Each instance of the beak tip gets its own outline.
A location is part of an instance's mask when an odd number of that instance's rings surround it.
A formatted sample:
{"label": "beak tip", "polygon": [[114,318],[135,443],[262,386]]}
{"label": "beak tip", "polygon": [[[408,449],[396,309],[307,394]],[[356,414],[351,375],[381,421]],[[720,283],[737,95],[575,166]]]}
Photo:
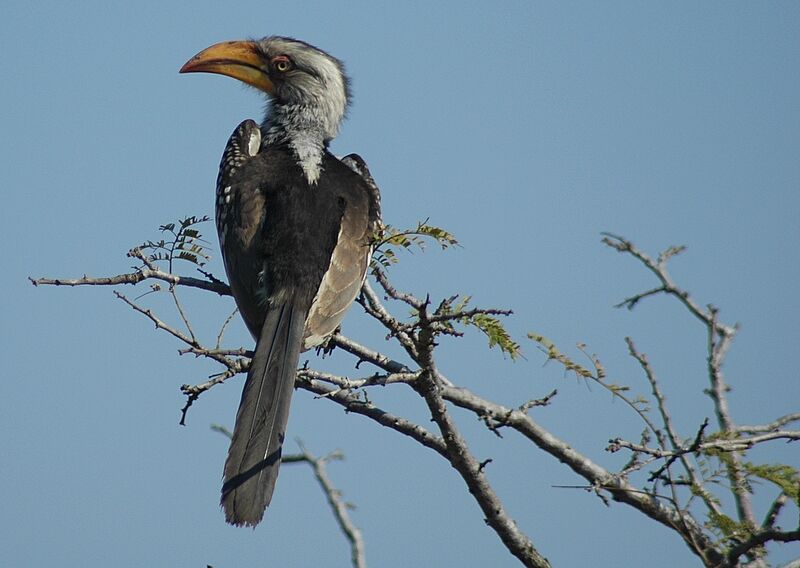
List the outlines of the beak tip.
{"label": "beak tip", "polygon": [[179,71],[180,74],[189,73],[193,71],[193,64],[197,58],[196,56],[190,59],[190,60],[183,64]]}

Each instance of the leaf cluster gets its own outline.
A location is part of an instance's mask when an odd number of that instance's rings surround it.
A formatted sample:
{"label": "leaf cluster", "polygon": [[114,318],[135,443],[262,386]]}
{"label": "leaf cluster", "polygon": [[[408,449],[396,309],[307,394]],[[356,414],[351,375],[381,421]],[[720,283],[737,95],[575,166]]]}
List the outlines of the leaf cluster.
{"label": "leaf cluster", "polygon": [[742,465],[748,477],[760,479],[772,483],[780,488],[785,495],[800,506],[800,471],[788,465],[782,464],[756,464],[749,462],[744,462]]}
{"label": "leaf cluster", "polygon": [[471,296],[464,295],[459,299],[455,296],[442,302],[433,316],[441,319],[443,325],[454,331],[453,322],[466,327],[474,327],[488,337],[489,348],[498,347],[503,354],[507,355],[514,361],[522,356],[521,346],[511,336],[502,323],[498,316],[509,316],[512,312],[508,310],[484,309],[470,307]]}
{"label": "leaf cluster", "polygon": [[148,261],[154,263],[162,261],[167,263],[169,271],[172,271],[174,261],[179,259],[189,262],[199,267],[203,267],[210,258],[208,243],[202,236],[196,225],[209,221],[209,216],[190,216],[180,220],[176,223],[168,223],[158,227],[162,234],[167,234],[168,238],[155,241],[149,240],[141,244],[139,248],[147,253]]}
{"label": "leaf cluster", "polygon": [[373,238],[373,263],[386,268],[400,261],[397,256],[397,250],[404,250],[413,253],[414,249],[424,251],[428,241],[432,240],[443,249],[460,245],[453,234],[441,228],[429,224],[427,219],[418,223],[414,229],[400,230],[390,225],[385,225]]}

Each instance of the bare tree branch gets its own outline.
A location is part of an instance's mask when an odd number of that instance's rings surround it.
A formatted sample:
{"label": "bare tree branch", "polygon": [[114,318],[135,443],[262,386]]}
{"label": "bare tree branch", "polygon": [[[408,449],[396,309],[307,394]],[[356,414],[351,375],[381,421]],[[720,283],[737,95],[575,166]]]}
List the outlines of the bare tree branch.
{"label": "bare tree branch", "polygon": [[[385,308],[367,280],[362,288],[362,295],[356,300],[364,307],[365,311],[379,322],[388,330],[391,336],[396,337],[401,346],[410,354],[412,358],[416,356],[416,347],[411,336],[407,330],[407,326],[392,316]],[[374,270],[372,274],[383,274],[378,270]]]}
{"label": "bare tree branch", "polygon": [[354,524],[350,518],[348,511],[348,505],[341,499],[341,492],[334,487],[327,474],[326,463],[334,459],[339,460],[343,459],[343,454],[338,451],[319,458],[312,455],[299,440],[298,443],[302,453],[298,456],[289,456],[282,458],[282,462],[287,463],[287,457],[293,462],[305,461],[311,466],[316,479],[323,491],[340,529],[351,544],[351,561],[354,568],[366,568],[366,560],[362,533]]}
{"label": "bare tree branch", "polygon": [[[711,323],[711,315],[692,299],[688,293],[676,286],[666,270],[666,261],[672,257],[684,251],[686,247],[671,247],[659,255],[658,262],[652,259],[626,239],[608,232],[604,232],[603,243],[619,252],[632,255],[648,268],[661,282],[662,286],[639,295],[639,299],[661,292],[674,296],[696,317],[705,324]],[[736,330],[734,328],[715,323],[719,328],[719,334],[724,335],[734,335]],[[627,306],[629,301],[625,300],[617,306]]]}
{"label": "bare tree branch", "polygon": [[[631,338],[627,337],[626,340],[631,356],[637,360],[644,371],[656,401],[671,447],[675,451],[682,446],[666,406],[666,400],[660,388],[654,372],[645,354],[639,352]],[[692,464],[684,454],[679,454],[681,462],[692,484],[692,488],[696,490],[707,507],[716,514],[721,514],[721,510],[717,502],[705,487]],[[662,442],[662,451],[665,446]],[[658,457],[671,457],[663,455]]]}
{"label": "bare tree branch", "polygon": [[589,482],[592,487],[607,490],[615,500],[630,505],[654,520],[678,532],[690,546],[704,561],[709,566],[714,566],[721,561],[722,557],[697,523],[690,518],[682,517],[676,509],[663,504],[649,494],[639,491],[625,480],[606,470],[542,427],[524,412],[487,401],[465,389],[454,387],[441,388],[443,398],[462,408],[468,409],[480,415],[487,415],[497,422],[512,428],[530,440],[537,446],[553,456]]}
{"label": "bare tree branch", "polygon": [[793,531],[782,531],[771,529],[769,530],[760,530],[754,533],[750,538],[731,548],[728,554],[728,561],[731,565],[735,565],[739,558],[745,554],[749,554],[754,550],[763,547],[763,545],[769,542],[790,542],[800,540],[800,529]]}
{"label": "bare tree branch", "polygon": [[344,336],[337,332],[332,335],[328,342],[330,346],[338,347],[358,358],[357,368],[363,361],[369,362],[391,373],[400,373],[408,371],[408,367],[378,352],[368,348]]}
{"label": "bare tree branch", "polygon": [[538,552],[529,538],[519,530],[515,522],[511,519],[502,503],[487,480],[484,470],[484,464],[479,463],[472,454],[447,410],[441,392],[442,388],[447,388],[438,381],[433,355],[434,343],[429,321],[427,319],[427,303],[417,302],[421,328],[416,350],[420,355],[419,364],[423,370],[416,387],[424,397],[433,418],[440,430],[448,449],[448,458],[451,464],[460,474],[484,513],[487,524],[494,529],[511,553],[519,559],[525,566],[539,568],[550,567],[549,561]]}
{"label": "bare tree branch", "polygon": [[792,413],[779,418],[776,420],[767,424],[761,425],[751,425],[739,426],[735,428],[735,432],[753,434],[763,432],[767,432],[776,431],[782,427],[793,422],[800,421],[800,413]]}
{"label": "bare tree branch", "polygon": [[[344,460],[344,454],[338,450],[321,457],[315,457],[306,449],[302,441],[296,440],[302,453],[283,455],[280,463],[285,464],[307,463],[311,466],[316,479],[325,495],[339,527],[351,545],[351,560],[354,568],[366,568],[366,562],[363,537],[361,532],[354,524],[350,518],[348,511],[351,507],[341,499],[341,492],[334,487],[327,475],[327,462],[334,460]],[[216,424],[212,424],[211,429],[222,434],[228,438],[232,438],[232,432],[223,426]]]}
{"label": "bare tree branch", "polygon": [[[465,308],[468,298],[452,308],[456,295],[437,304],[394,288],[380,267],[372,271],[386,298],[412,308],[411,317],[401,320],[392,315],[369,284],[364,285],[359,303],[403,349],[410,362],[405,364],[336,332],[324,349],[338,348],[354,356],[356,370],[364,362],[373,364],[377,372],[354,377],[327,373],[305,367],[298,371],[296,386],[408,437],[445,458],[460,475],[482,511],[487,522],[508,549],[526,566],[550,566],[526,534],[519,530],[490,484],[486,472],[490,459],[478,460],[452,417],[450,405],[472,412],[498,437],[501,429],[513,430],[561,462],[586,481],[588,487],[608,503],[610,499],[628,505],[678,534],[707,567],[724,568],[765,566],[765,543],[800,540],[799,531],[780,531],[776,523],[788,500],[796,498],[784,478],[772,478],[769,468],[758,470],[742,459],[741,452],[769,441],[800,441],[800,432],[786,427],[800,420],[800,413],[792,413],[765,424],[738,427],[731,416],[722,366],[737,329],[720,323],[714,306],[702,307],[673,282],[666,268],[668,260],[683,251],[683,247],[671,247],[653,259],[622,237],[606,234],[603,242],[617,251],[632,255],[659,279],[659,286],[627,298],[618,305],[632,309],[642,300],[662,293],[673,296],[706,327],[709,390],[719,431],[707,435],[705,422],[691,439],[682,439],[673,423],[662,388],[646,355],[627,337],[628,351],[644,371],[656,404],[661,427],[649,415],[642,398],[627,397],[625,387],[605,382],[606,372],[598,358],[579,345],[592,365],[578,365],[559,352],[542,336],[531,336],[546,348],[545,353],[582,377],[597,382],[634,409],[647,426],[640,443],[614,438],[612,448],[632,451],[630,462],[618,473],[608,471],[538,424],[527,412],[533,407],[549,404],[556,391],[509,409],[462,388],[439,372],[435,360],[437,337],[462,334],[451,325],[479,316],[508,315],[509,310]],[[222,348],[223,333],[235,312],[224,321],[213,348],[208,348],[194,331],[174,289],[179,285],[229,296],[228,286],[200,269],[206,280],[180,276],[161,270],[155,263],[166,258],[157,253],[149,257],[138,247],[128,253],[142,264],[133,272],[105,278],[31,279],[33,285],[122,285],[154,280],[169,283],[176,310],[188,332],[184,333],[145,307],[115,291],[118,298],[185,345],[178,352],[212,359],[224,368],[201,383],[180,387],[187,398],[180,421],[202,393],[249,368],[251,352],[243,348]],[[739,519],[732,532],[715,535],[692,516],[691,499],[700,496],[711,520],[727,518],[720,500],[712,494],[707,476],[725,476],[724,469],[706,473],[701,457],[715,459],[726,468]],[[371,387],[390,387],[402,382],[420,394],[441,435],[372,403],[367,395]],[[311,463],[342,529],[350,541],[354,567],[363,565],[363,541],[346,514],[346,507],[324,473],[324,465],[332,456],[316,458],[304,450],[297,458]],[[756,524],[748,478],[751,474],[774,482],[784,489],[773,501],[761,524]],[[627,477],[660,460],[664,461],[651,475],[652,488],[645,490],[634,485]],[[673,477],[671,466],[679,462],[686,476]],[[658,492],[659,483],[670,491]]]}
{"label": "bare tree branch", "polygon": [[[717,309],[709,304],[705,310],[691,298],[689,294],[674,283],[667,271],[666,264],[670,258],[682,252],[685,247],[671,247],[659,255],[655,261],[623,237],[604,232],[603,243],[620,252],[630,254],[638,260],[654,274],[661,283],[661,287],[630,298],[620,304],[632,308],[641,298],[661,292],[676,297],[707,329],[707,369],[711,388],[707,391],[713,402],[715,413],[723,438],[732,438],[738,430],[731,416],[727,400],[728,387],[723,376],[722,367],[725,357],[737,330],[737,326],[728,326],[719,322]],[[756,535],[758,527],[753,508],[747,477],[740,454],[732,450],[724,461],[739,519],[751,534]],[[765,552],[758,540],[750,540],[754,544],[746,552],[755,565],[761,565]]]}
{"label": "bare tree branch", "polygon": [[774,500],[769,509],[761,526],[761,530],[768,530],[774,528],[775,523],[780,512],[787,502],[788,498],[785,492],[781,492],[778,497]]}
{"label": "bare tree branch", "polygon": [[[49,278],[40,278],[36,279],[29,277],[29,281],[35,286],[43,285],[66,286],[72,287],[85,285],[94,286],[129,284],[134,285],[149,279],[159,280],[174,285],[191,287],[216,293],[221,296],[231,296],[229,287],[217,280],[203,280],[191,277],[175,275],[157,268],[143,268],[130,273],[117,275],[112,277],[94,277],[84,276],[80,278],[67,279],[59,278],[55,279]],[[129,256],[141,259],[142,252],[138,249],[134,248],[129,252]]]}
{"label": "bare tree branch", "polygon": [[369,418],[382,425],[414,439],[422,445],[435,451],[444,457],[448,458],[447,448],[442,438],[431,433],[423,427],[408,420],[392,414],[379,408],[369,401],[361,398],[342,389],[329,387],[322,381],[304,376],[301,371],[298,378],[298,386],[323,398],[330,400],[345,408],[348,413],[358,414]]}

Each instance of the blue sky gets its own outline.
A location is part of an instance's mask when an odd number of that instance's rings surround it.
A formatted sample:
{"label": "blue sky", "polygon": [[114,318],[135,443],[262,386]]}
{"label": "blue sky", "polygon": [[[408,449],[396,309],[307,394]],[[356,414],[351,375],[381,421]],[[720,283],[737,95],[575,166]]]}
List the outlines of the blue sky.
{"label": "blue sky", "polygon": [[[108,275],[129,270],[128,247],[157,236],[158,225],[186,215],[212,214],[217,161],[230,131],[244,118],[261,116],[260,96],[226,78],[176,73],[186,59],[216,41],[273,34],[292,35],[318,45],[345,61],[353,79],[354,103],[333,150],[363,155],[382,189],[385,221],[402,228],[426,218],[456,234],[464,248],[408,256],[391,272],[397,286],[422,295],[470,294],[479,305],[514,309],[508,328],[521,340],[528,331],[543,333],[572,354],[578,341],[600,356],[613,380],[646,392],[646,384],[622,341],[629,334],[650,356],[686,437],[713,411],[704,396],[704,331],[684,310],[664,298],[645,302],[633,313],[612,308],[614,303],[655,283],[636,263],[601,246],[600,231],[619,232],[653,254],[675,243],[689,250],[671,263],[674,277],[701,302],[719,306],[723,320],[743,325],[725,366],[734,418],[741,423],[763,423],[800,407],[797,364],[800,263],[800,5],[792,2],[558,3],[520,2],[399,3],[241,2],[231,3],[7,3],[0,26],[3,47],[0,125],[5,204],[0,213],[5,248],[2,332],[5,372],[0,388],[3,447],[0,564],[11,566],[241,566],[349,566],[348,552],[307,469],[285,466],[265,522],[254,531],[226,527],[216,502],[227,441],[208,426],[233,423],[241,382],[235,379],[203,396],[180,428],[181,384],[199,382],[216,368],[176,354],[177,344],[113,297],[109,288],[34,289],[26,276]],[[437,456],[388,431],[298,391],[288,434],[320,454],[340,447],[348,460],[330,466],[330,476],[354,504],[371,566],[514,566],[453,470]],[[698,565],[676,536],[619,504],[609,508],[583,491],[552,488],[581,483],[568,469],[511,435],[500,441],[469,417],[456,412],[479,457],[494,457],[489,475],[512,515],[555,566]],[[554,404],[533,414],[537,420],[603,466],[618,469],[627,457],[603,452],[609,436],[637,438],[642,427],[624,406],[545,362],[532,344],[524,343],[527,360],[514,364],[485,349],[482,336],[442,344],[439,365],[449,377],[489,398],[511,406],[559,388]],[[182,294],[197,329],[211,340],[232,302],[186,292]],[[398,387],[375,394],[388,409],[424,421],[422,402]],[[382,334],[355,308],[344,333],[383,349]],[[800,465],[794,448],[776,443],[751,457]],[[349,372],[346,358],[317,360],[311,363],[326,370]],[[141,300],[176,320],[165,297],[152,295]],[[774,549],[776,563],[800,556],[799,544]],[[251,344],[239,322],[226,337],[233,346]],[[223,273],[217,256],[208,268]],[[127,289],[134,298],[147,289]]]}

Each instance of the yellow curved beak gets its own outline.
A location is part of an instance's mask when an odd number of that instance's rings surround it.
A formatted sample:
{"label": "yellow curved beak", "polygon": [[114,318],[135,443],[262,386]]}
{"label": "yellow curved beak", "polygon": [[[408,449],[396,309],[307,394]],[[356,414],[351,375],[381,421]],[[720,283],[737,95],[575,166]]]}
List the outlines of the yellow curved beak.
{"label": "yellow curved beak", "polygon": [[258,52],[256,42],[250,41],[228,41],[215,44],[197,54],[182,66],[180,73],[202,72],[220,74],[234,78],[270,94],[274,94],[274,85],[267,74],[263,69],[265,63]]}

